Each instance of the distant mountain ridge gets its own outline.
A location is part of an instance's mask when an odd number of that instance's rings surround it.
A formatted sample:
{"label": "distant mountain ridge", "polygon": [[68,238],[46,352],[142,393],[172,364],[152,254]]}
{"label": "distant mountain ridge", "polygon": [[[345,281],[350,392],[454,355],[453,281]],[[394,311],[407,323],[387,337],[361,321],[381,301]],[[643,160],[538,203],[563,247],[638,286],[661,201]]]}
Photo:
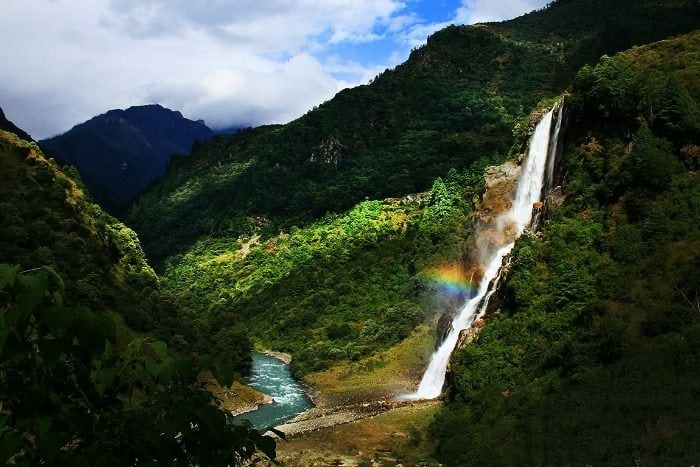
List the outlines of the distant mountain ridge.
{"label": "distant mountain ridge", "polygon": [[22,139],[29,141],[33,141],[32,137],[27,133],[23,130],[16,126],[14,123],[7,119],[1,107],[0,110],[0,130],[7,131],[13,133],[18,136]]}
{"label": "distant mountain ridge", "polygon": [[168,257],[180,254],[200,238],[230,238],[265,228],[263,235],[273,235],[294,225],[305,225],[329,212],[342,213],[364,199],[383,199],[428,190],[436,177],[445,177],[451,169],[462,171],[484,156],[505,157],[514,140],[513,130],[540,101],[560,94],[571,84],[577,70],[584,64],[596,62],[601,56],[700,28],[700,3],[683,0],[568,0],[552,2],[548,8],[506,22],[448,27],[428,37],[426,45],[414,50],[405,63],[379,74],[370,84],[347,89],[298,119],[281,126],[264,126],[217,138],[196,147],[190,157],[173,162],[165,176],[152,185],[132,205],[127,221],[139,234],[148,255],[156,266]]}
{"label": "distant mountain ridge", "polygon": [[40,141],[43,150],[63,163],[76,166],[95,200],[104,208],[114,213],[122,211],[129,201],[155,179],[163,175],[173,154],[188,154],[195,141],[209,140],[215,133],[202,122],[187,119],[179,112],[155,104],[131,107],[125,110],[111,110],[74,127],[66,133]]}

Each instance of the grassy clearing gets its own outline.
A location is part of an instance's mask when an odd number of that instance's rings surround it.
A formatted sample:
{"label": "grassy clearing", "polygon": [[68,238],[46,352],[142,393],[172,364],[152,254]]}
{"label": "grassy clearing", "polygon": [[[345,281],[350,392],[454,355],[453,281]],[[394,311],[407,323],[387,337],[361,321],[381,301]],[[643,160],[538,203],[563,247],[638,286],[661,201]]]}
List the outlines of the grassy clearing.
{"label": "grassy clearing", "polygon": [[321,404],[326,398],[331,402],[346,402],[384,397],[399,394],[414,389],[433,352],[435,340],[435,331],[430,325],[419,325],[409,337],[394,347],[356,362],[344,362],[328,370],[310,374],[304,380],[322,394]]}

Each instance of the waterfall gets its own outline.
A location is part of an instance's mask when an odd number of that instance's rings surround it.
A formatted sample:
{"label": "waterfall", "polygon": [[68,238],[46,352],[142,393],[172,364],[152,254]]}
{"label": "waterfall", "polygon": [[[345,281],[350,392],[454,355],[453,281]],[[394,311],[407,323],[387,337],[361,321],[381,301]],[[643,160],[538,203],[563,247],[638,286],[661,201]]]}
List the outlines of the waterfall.
{"label": "waterfall", "polygon": [[547,172],[543,186],[542,198],[546,197],[555,187],[554,185],[555,179],[555,166],[559,155],[558,153],[560,148],[558,144],[560,134],[563,122],[565,112],[564,105],[564,100],[562,102],[557,110],[557,121],[549,139],[555,144],[550,144],[547,157]]}
{"label": "waterfall", "polygon": [[[440,396],[444,382],[450,357],[459,340],[461,331],[470,328],[473,322],[486,312],[490,297],[494,293],[500,277],[503,262],[515,245],[515,241],[532,222],[533,204],[541,200],[546,187],[553,179],[554,161],[550,160],[557,154],[557,140],[561,126],[562,110],[556,106],[540,119],[529,142],[528,151],[510,208],[496,219],[497,228],[508,240],[504,246],[489,248],[493,251],[482,252],[484,272],[476,295],[467,302],[452,321],[450,332],[433,355],[416,392],[403,396],[404,399],[432,399]],[[557,123],[552,130],[553,114],[558,110]]]}

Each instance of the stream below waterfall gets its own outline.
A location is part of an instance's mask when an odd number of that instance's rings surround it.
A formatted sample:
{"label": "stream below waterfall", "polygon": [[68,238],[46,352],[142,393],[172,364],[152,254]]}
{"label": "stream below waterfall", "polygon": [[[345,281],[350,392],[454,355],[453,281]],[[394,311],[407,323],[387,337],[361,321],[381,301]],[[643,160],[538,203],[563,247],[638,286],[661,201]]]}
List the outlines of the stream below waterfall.
{"label": "stream below waterfall", "polygon": [[246,382],[252,387],[261,392],[272,397],[274,402],[260,406],[256,410],[239,415],[234,420],[238,422],[247,419],[257,429],[264,429],[271,426],[277,426],[295,417],[313,406],[303,385],[293,377],[288,365],[280,359],[258,352],[253,352],[251,373]]}

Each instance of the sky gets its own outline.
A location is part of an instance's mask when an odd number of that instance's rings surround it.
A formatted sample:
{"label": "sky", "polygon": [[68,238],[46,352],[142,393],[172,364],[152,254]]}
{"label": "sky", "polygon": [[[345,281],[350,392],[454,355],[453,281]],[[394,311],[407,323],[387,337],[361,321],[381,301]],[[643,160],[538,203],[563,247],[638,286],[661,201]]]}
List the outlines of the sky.
{"label": "sky", "polygon": [[32,0],[0,0],[0,105],[9,119],[38,139],[53,136],[110,109],[154,103],[182,112],[185,117],[204,120],[212,129],[288,122],[335,95],[340,89],[366,83],[378,73],[406,61],[411,49],[424,44],[430,34],[450,24],[467,24],[508,19],[544,6],[550,0]]}

